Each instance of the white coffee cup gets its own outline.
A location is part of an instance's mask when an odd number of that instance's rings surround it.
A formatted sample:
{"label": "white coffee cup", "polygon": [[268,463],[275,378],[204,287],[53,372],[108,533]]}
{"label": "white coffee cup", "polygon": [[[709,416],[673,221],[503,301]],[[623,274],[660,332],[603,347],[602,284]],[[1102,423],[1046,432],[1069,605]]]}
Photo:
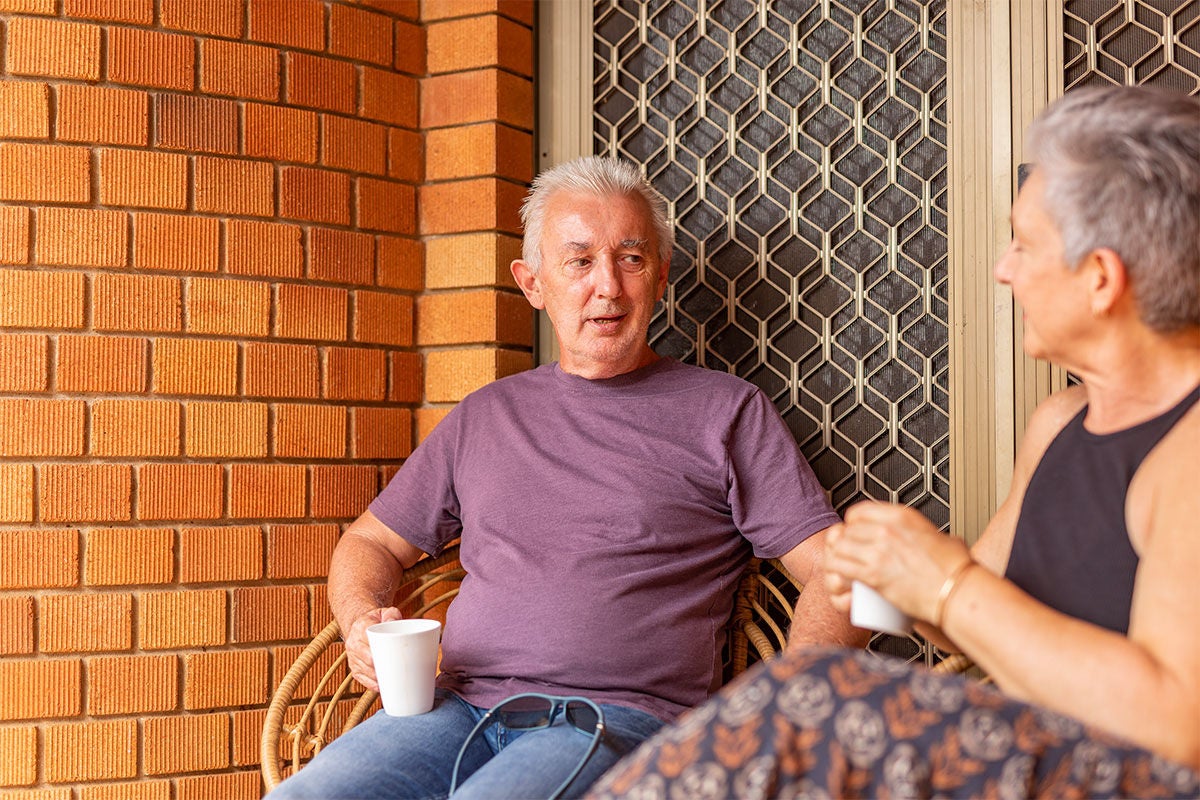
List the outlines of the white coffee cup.
{"label": "white coffee cup", "polygon": [[378,623],[366,628],[380,694],[385,712],[392,716],[408,716],[426,713],[432,709],[441,627],[441,623],[435,620],[419,619],[404,619]]}
{"label": "white coffee cup", "polygon": [[902,612],[871,587],[855,580],[852,585],[851,622],[858,627],[903,636],[912,632],[913,619]]}

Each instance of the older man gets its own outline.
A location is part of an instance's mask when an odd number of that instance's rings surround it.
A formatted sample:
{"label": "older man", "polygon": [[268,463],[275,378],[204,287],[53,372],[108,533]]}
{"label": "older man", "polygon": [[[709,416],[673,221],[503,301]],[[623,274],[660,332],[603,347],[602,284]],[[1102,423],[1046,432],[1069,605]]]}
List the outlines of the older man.
{"label": "older man", "polygon": [[[511,264],[517,283],[533,307],[547,310],[561,348],[561,361],[498,381],[464,398],[416,451],[366,513],[347,530],[334,554],[329,583],[330,602],[344,632],[352,672],[366,687],[377,685],[364,631],[371,624],[400,616],[388,600],[402,569],[460,537],[465,578],[447,619],[435,708],[423,716],[394,718],[379,714],[342,737],[278,790],[279,797],[446,797],[480,798],[578,796],[625,752],[714,690],[720,682],[720,641],[736,581],[750,553],[779,559],[808,586],[798,604],[794,641],[860,643],[864,637],[829,606],[819,574],[825,529],[839,521],[771,401],[746,381],[659,357],[647,344],[648,322],[666,287],[673,237],[663,201],[630,164],[593,156],[561,165],[537,177],[524,207],[524,257]],[[496,723],[471,733],[488,709],[525,692],[545,695],[540,722],[497,712]],[[582,698],[565,707],[560,696]]]}

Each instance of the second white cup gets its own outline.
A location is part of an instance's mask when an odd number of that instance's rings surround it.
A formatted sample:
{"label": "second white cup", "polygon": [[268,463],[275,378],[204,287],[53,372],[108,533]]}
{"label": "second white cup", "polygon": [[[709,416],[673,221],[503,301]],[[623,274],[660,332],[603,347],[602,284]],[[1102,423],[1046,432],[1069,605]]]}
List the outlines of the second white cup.
{"label": "second white cup", "polygon": [[366,629],[384,710],[390,716],[408,716],[426,713],[432,709],[441,623],[435,620],[419,619],[404,619],[378,623]]}
{"label": "second white cup", "polygon": [[902,612],[872,588],[858,581],[852,583],[851,621],[854,626],[901,636],[911,633],[913,624],[912,618]]}

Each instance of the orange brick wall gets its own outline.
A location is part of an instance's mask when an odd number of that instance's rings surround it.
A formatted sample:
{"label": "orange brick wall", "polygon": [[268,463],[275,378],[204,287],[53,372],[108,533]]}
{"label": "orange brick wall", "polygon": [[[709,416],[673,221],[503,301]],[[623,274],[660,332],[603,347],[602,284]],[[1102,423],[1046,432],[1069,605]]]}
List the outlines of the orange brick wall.
{"label": "orange brick wall", "polygon": [[258,736],[271,690],[306,641],[329,620],[324,581],[336,539],[453,403],[490,380],[532,366],[532,314],[509,277],[508,262],[519,254],[518,206],[533,170],[533,0],[0,0],[0,795],[35,798],[257,798]]}

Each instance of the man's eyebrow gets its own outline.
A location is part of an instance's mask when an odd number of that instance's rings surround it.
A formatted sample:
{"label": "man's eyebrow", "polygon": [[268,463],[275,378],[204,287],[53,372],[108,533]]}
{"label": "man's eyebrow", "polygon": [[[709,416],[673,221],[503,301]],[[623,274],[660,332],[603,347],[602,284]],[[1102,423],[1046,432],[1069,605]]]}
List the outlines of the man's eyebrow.
{"label": "man's eyebrow", "polygon": [[592,245],[590,242],[580,241],[567,241],[562,244],[561,249],[576,252],[582,252],[590,249]]}
{"label": "man's eyebrow", "polygon": [[645,249],[648,244],[648,239],[642,238],[636,239],[626,239],[621,241],[621,246],[625,248],[630,248]]}

